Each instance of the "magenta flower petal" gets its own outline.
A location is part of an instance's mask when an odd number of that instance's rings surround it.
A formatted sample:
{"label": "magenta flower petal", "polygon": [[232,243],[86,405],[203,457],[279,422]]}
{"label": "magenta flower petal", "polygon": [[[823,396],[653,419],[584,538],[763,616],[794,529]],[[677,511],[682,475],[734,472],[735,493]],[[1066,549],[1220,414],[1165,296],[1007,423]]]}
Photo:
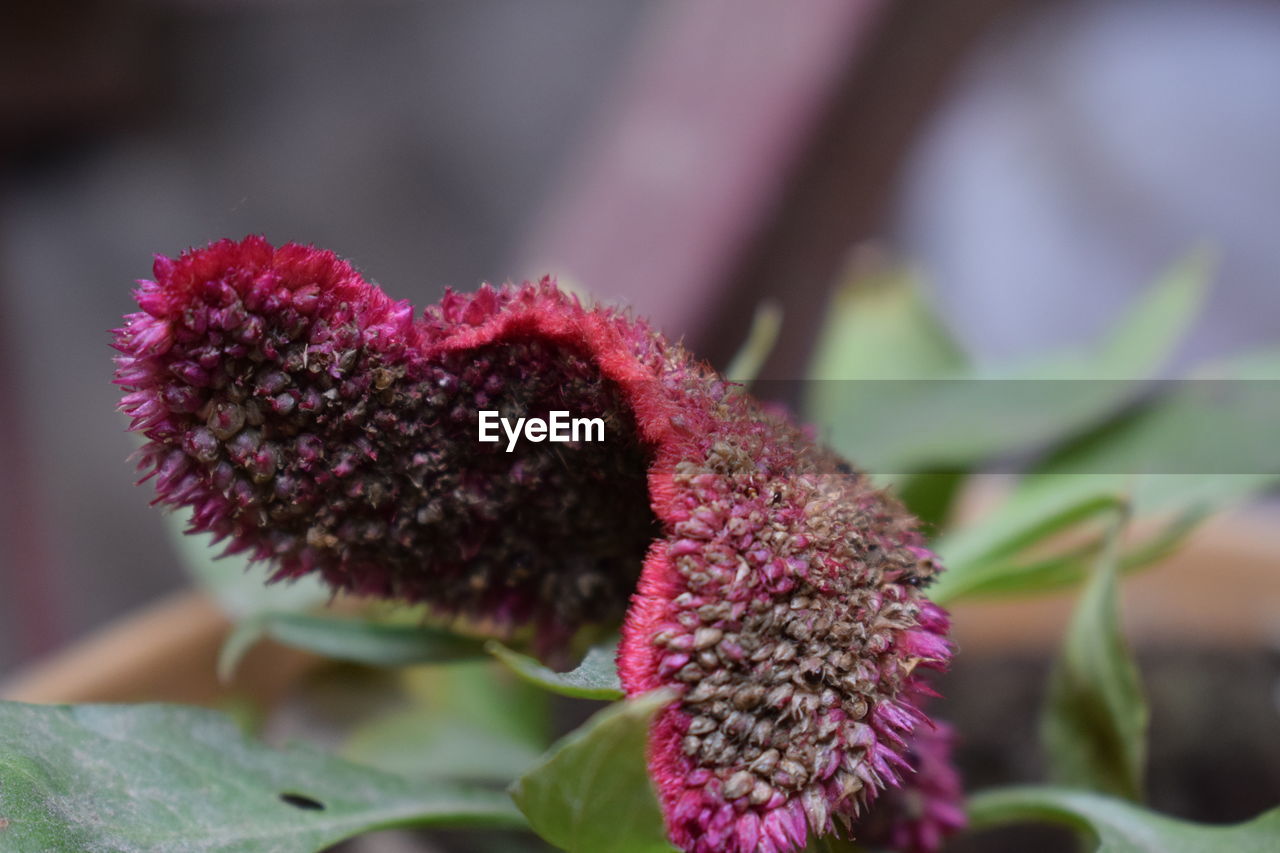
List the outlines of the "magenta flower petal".
{"label": "magenta flower petal", "polygon": [[865,842],[904,853],[932,853],[940,847],[943,840],[966,825],[962,782],[951,760],[954,735],[949,725],[940,723],[918,727],[908,750],[908,758],[915,770],[900,787],[887,791],[875,804],[858,828],[859,836]]}
{"label": "magenta flower petal", "polygon": [[[667,500],[654,505],[666,535],[651,546],[626,625],[619,659],[623,683],[629,693],[674,687],[681,700],[659,713],[651,740],[650,764],[675,844],[694,853],[754,851],[754,826],[781,852],[802,848],[809,836],[853,824],[871,800],[913,773],[907,747],[913,734],[930,724],[916,705],[919,668],[943,668],[950,656],[945,613],[921,597],[920,588],[938,569],[903,510],[794,427],[762,410],[747,398],[698,381],[673,383],[687,417],[703,417],[693,437],[650,471],[651,488]],[[743,828],[726,840],[710,830],[728,805]]]}
{"label": "magenta flower petal", "polygon": [[[500,628],[532,623],[545,649],[556,649],[584,625],[624,625],[618,668],[628,695],[671,687],[679,697],[655,718],[648,760],[673,842],[694,853],[798,850],[809,836],[852,824],[883,790],[936,777],[920,671],[947,666],[947,618],[920,590],[939,569],[904,510],[782,416],[764,408],[639,321],[609,309],[586,309],[547,282],[448,295],[419,319],[329,252],[249,238],[157,261],[154,282],[140,283],[137,312],[115,334],[124,409],[148,440],[141,457],[162,504],[193,508],[192,524],[275,566],[276,578],[316,572],[337,589],[427,603],[441,612],[487,619]],[[514,418],[563,410],[607,423],[605,442],[490,444],[477,441],[479,409]],[[925,851],[957,822],[940,804],[911,841]]]}

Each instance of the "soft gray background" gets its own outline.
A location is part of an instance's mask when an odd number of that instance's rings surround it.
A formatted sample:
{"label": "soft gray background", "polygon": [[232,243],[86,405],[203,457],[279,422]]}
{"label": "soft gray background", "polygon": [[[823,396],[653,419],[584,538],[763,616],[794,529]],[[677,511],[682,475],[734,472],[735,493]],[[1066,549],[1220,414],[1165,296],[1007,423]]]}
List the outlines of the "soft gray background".
{"label": "soft gray background", "polygon": [[[18,382],[30,464],[38,473],[43,537],[55,572],[44,580],[56,598],[53,633],[64,640],[183,583],[146,488],[135,488],[127,457],[135,446],[117,413],[107,333],[133,305],[129,293],[135,278],[149,277],[152,253],[170,254],[220,238],[260,232],[276,243],[294,239],[334,249],[399,297],[428,305],[447,285],[469,289],[484,279],[505,279],[510,248],[551,181],[580,125],[601,96],[644,2],[354,2],[187,4],[164,11],[146,73],[160,78],[131,122],[91,134],[54,136],[48,150],[28,151],[4,173],[0,206],[0,305]],[[18,599],[0,588],[0,668],[15,661]],[[24,570],[0,547],[0,579]]]}

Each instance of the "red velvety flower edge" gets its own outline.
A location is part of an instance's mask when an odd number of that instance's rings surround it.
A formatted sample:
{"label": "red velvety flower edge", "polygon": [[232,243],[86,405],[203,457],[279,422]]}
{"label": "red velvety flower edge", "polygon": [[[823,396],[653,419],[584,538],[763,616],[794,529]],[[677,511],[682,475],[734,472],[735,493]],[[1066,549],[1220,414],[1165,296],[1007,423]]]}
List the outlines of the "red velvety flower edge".
{"label": "red velvety flower edge", "polygon": [[576,350],[594,362],[604,376],[622,389],[642,440],[654,448],[654,464],[650,467],[650,489],[654,512],[662,521],[674,492],[661,472],[673,465],[690,441],[692,428],[659,381],[656,361],[661,358],[642,359],[637,353],[637,340],[661,345],[643,323],[610,310],[587,310],[576,297],[561,292],[549,275],[535,284],[503,285],[499,290],[486,286],[472,296],[449,292],[436,310],[429,310],[423,327],[429,341],[424,348],[425,356],[474,349],[493,344],[534,338]]}
{"label": "red velvety flower edge", "polygon": [[411,309],[406,301],[394,301],[378,288],[369,284],[352,265],[331,251],[296,243],[286,243],[277,248],[260,235],[250,235],[239,241],[224,239],[200,249],[188,249],[175,259],[157,254],[153,266],[154,281],[139,281],[135,297],[144,314],[157,319],[174,317],[197,300],[196,288],[233,270],[253,271],[256,285],[264,289],[276,285],[295,290],[311,287],[363,307],[368,314],[379,320],[397,320],[397,333],[408,338],[405,345],[417,343],[415,327],[410,323]]}

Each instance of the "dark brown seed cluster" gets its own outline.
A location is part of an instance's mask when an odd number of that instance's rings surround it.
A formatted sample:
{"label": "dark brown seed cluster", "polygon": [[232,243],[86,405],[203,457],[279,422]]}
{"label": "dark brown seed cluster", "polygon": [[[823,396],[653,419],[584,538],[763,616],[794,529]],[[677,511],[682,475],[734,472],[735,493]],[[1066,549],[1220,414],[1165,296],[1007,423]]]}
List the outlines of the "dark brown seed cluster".
{"label": "dark brown seed cluster", "polygon": [[[435,601],[460,612],[508,613],[512,622],[536,621],[559,634],[586,624],[615,624],[621,620],[647,545],[657,533],[645,482],[646,454],[618,392],[587,360],[543,341],[515,341],[450,355],[431,365],[425,378],[401,388],[388,407],[402,426],[389,431],[396,439],[405,474],[389,534],[401,555],[396,594]],[[575,417],[603,417],[604,442],[520,442],[508,453],[506,440],[493,444],[478,442],[478,411],[495,409],[503,418],[546,417],[553,410],[568,411]],[[423,571],[422,554],[430,557]]]}
{"label": "dark brown seed cluster", "polygon": [[[284,577],[318,569],[332,585],[366,594],[430,602],[445,612],[476,614],[517,625],[533,621],[558,638],[585,624],[619,623],[655,529],[645,486],[646,454],[620,393],[586,358],[546,341],[507,341],[431,359],[414,358],[414,353],[369,346],[356,316],[338,311],[316,317],[285,307],[263,317],[227,288],[189,317],[200,333],[183,324],[165,357],[167,428],[177,436],[159,464],[160,492],[177,505],[190,497],[182,483],[212,489],[214,495],[196,508],[196,522],[279,561]],[[554,443],[479,443],[478,411],[497,410],[504,418],[545,417],[554,409],[606,420],[604,442]]]}

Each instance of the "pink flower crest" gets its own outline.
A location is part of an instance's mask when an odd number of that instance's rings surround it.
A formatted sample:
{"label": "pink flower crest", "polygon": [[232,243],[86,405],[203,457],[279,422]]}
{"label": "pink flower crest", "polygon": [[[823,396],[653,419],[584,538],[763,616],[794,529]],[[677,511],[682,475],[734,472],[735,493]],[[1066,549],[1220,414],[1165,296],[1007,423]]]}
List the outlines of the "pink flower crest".
{"label": "pink flower crest", "polygon": [[[140,459],[162,505],[192,508],[192,526],[273,565],[276,579],[317,573],[336,589],[427,604],[440,613],[479,619],[500,632],[531,625],[544,650],[562,649],[581,628],[623,625],[617,666],[628,696],[668,687],[678,697],[656,715],[650,735],[649,768],[673,843],[691,853],[799,850],[811,835],[867,833],[907,850],[931,852],[962,823],[959,780],[949,762],[949,734],[923,714],[924,670],[946,668],[948,617],[922,593],[939,568],[907,512],[864,477],[797,427],[625,312],[583,306],[548,280],[447,296],[417,317],[330,252],[251,237],[156,260],[154,278],[135,291],[139,308],[114,335],[123,409],[146,440]],[[605,441],[486,443],[477,440],[482,409],[513,419],[563,411],[604,421]]]}

